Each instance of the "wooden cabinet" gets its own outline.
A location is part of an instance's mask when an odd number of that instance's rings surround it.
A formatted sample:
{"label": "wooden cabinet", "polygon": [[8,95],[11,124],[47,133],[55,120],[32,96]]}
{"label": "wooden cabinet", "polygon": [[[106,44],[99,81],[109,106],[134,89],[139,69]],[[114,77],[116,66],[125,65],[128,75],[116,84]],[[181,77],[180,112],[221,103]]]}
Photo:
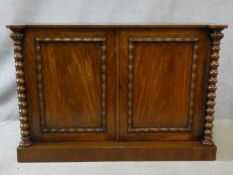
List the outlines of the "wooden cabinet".
{"label": "wooden cabinet", "polygon": [[120,26],[52,25],[13,25],[8,26],[13,32],[11,36],[14,42],[14,46],[21,132],[22,140],[17,150],[19,162],[45,161],[95,161],[118,160],[214,160],[216,155],[216,147],[212,139],[213,117],[214,112],[217,71],[220,46],[220,41],[223,36],[221,32],[227,25],[172,25]]}

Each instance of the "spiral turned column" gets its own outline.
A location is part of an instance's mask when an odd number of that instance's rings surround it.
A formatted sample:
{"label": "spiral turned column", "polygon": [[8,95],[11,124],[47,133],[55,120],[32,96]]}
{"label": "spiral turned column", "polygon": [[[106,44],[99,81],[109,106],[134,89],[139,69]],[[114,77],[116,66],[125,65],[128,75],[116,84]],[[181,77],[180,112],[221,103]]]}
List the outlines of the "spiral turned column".
{"label": "spiral turned column", "polygon": [[16,72],[16,80],[18,96],[19,116],[21,132],[21,141],[19,145],[23,147],[30,146],[32,143],[30,135],[29,123],[28,108],[27,98],[26,89],[25,75],[24,68],[23,46],[23,40],[24,34],[20,32],[13,32],[11,35],[14,45],[14,53]]}
{"label": "spiral turned column", "polygon": [[221,34],[221,29],[213,29],[213,31],[210,35],[211,39],[211,51],[210,66],[209,70],[208,87],[207,98],[206,107],[206,111],[204,129],[204,134],[203,138],[202,143],[206,145],[210,145],[210,146],[214,144],[213,137],[212,138],[213,132],[213,127],[214,115],[215,109],[214,111],[215,103],[216,92],[217,86],[216,87],[217,80],[218,68],[219,64],[218,62],[220,55],[219,56],[220,46],[220,41],[223,37],[224,36],[222,32]]}

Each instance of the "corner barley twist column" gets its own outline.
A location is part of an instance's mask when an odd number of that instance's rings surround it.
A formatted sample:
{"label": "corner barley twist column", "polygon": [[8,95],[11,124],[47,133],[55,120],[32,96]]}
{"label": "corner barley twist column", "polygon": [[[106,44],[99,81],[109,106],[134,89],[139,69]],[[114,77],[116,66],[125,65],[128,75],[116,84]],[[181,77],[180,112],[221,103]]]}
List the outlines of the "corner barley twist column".
{"label": "corner barley twist column", "polygon": [[23,40],[24,34],[20,32],[15,32],[11,34],[11,37],[13,41],[14,45],[14,53],[16,72],[16,79],[18,96],[19,104],[18,102],[19,110],[19,116],[21,132],[21,141],[19,145],[23,147],[30,146],[32,143],[30,135],[29,123],[28,108],[27,98],[26,91],[26,86],[25,77],[24,66],[23,47]]}
{"label": "corner barley twist column", "polygon": [[216,92],[217,86],[216,87],[217,80],[218,68],[219,64],[218,62],[220,55],[219,56],[220,46],[220,41],[223,37],[224,36],[221,32],[222,29],[213,29],[212,33],[210,34],[211,42],[211,51],[210,66],[209,70],[208,89],[207,95],[206,112],[204,130],[204,137],[202,143],[206,145],[210,145],[210,146],[214,144],[213,137],[212,138],[213,132],[213,127],[214,115],[215,109],[214,111],[215,103]]}

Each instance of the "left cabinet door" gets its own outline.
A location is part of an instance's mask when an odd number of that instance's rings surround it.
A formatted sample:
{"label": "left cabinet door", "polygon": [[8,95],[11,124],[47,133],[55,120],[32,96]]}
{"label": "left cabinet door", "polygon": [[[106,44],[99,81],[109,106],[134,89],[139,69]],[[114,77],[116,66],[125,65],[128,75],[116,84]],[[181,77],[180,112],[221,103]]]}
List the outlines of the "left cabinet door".
{"label": "left cabinet door", "polygon": [[28,96],[30,116],[32,128],[32,136],[34,140],[39,141],[98,141],[115,140],[115,92],[116,88],[115,84],[116,80],[115,73],[116,64],[115,39],[115,30],[89,29],[72,29],[68,30],[60,29],[34,29],[26,31],[24,43],[25,67],[28,90]]}

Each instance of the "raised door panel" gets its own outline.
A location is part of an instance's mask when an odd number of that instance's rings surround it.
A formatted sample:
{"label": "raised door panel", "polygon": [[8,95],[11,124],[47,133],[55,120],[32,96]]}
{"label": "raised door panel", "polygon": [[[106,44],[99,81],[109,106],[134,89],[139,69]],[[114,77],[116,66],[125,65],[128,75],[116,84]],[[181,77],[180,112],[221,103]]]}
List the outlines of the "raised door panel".
{"label": "raised door panel", "polygon": [[205,87],[202,82],[205,81],[206,59],[208,53],[202,52],[207,45],[205,38],[207,37],[204,32],[196,30],[164,30],[122,30],[120,33],[120,58],[119,65],[120,79],[119,84],[121,88],[119,92],[120,96],[119,103],[119,117],[120,121],[119,128],[119,136],[121,140],[195,140],[200,138],[203,123],[202,119],[204,114],[203,108]]}
{"label": "raised door panel", "polygon": [[115,53],[115,42],[114,31],[91,30],[80,30],[62,31],[64,30],[31,31],[27,33],[26,38],[27,45],[26,62],[28,70],[27,73],[30,74],[28,81],[30,94],[29,98],[31,109],[32,122],[34,126],[33,135],[36,140],[94,140],[115,140]]}

